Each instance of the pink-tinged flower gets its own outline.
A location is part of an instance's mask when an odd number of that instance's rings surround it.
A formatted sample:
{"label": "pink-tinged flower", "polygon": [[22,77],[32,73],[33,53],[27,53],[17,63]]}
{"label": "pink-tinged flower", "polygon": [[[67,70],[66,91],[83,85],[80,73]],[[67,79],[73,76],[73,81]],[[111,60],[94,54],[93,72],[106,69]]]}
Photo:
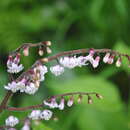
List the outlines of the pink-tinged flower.
{"label": "pink-tinged flower", "polygon": [[108,62],[110,55],[110,53],[106,53],[106,54],[103,59],[103,62],[106,63]]}
{"label": "pink-tinged flower", "polygon": [[4,88],[13,92],[14,93],[18,91],[19,89],[16,82],[14,81],[10,83],[9,82],[7,86],[4,86]]}
{"label": "pink-tinged flower", "polygon": [[50,71],[56,76],[57,76],[61,75],[64,71],[64,67],[60,66],[61,65],[58,65],[50,67]]}
{"label": "pink-tinged flower", "polygon": [[63,66],[68,68],[71,69],[77,66],[78,65],[77,58],[75,57],[63,57],[65,58],[60,58],[59,63],[60,61],[61,66],[62,64]]}
{"label": "pink-tinged flower", "polygon": [[86,56],[81,56],[77,57],[78,66],[77,64],[77,66],[81,67],[89,64],[86,62],[88,61],[88,57]]}
{"label": "pink-tinged flower", "polygon": [[51,102],[48,102],[44,100],[43,104],[44,102],[44,106],[45,105],[49,107],[50,108],[58,108],[58,105],[55,98],[53,98],[52,97]]}
{"label": "pink-tinged flower", "polygon": [[31,82],[26,86],[25,91],[25,93],[29,94],[32,95],[30,94],[35,94],[38,89],[35,85],[35,84]]}
{"label": "pink-tinged flower", "polygon": [[28,56],[29,54],[29,47],[25,47],[23,50],[23,52],[24,56]]}
{"label": "pink-tinged flower", "polygon": [[107,63],[109,64],[113,64],[114,60],[114,56],[115,57],[113,54],[112,56],[110,56]]}
{"label": "pink-tinged flower", "polygon": [[72,97],[68,100],[67,105],[69,107],[71,107],[73,105],[74,101],[73,97]]}
{"label": "pink-tinged flower", "polygon": [[62,110],[64,109],[65,103],[65,102],[64,98],[62,98],[59,105],[59,109]]}
{"label": "pink-tinged flower", "polygon": [[25,124],[22,128],[21,130],[30,130],[30,126],[27,124]]}
{"label": "pink-tinged flower", "polygon": [[94,49],[90,49],[89,52],[89,54],[92,58],[94,56],[95,52],[95,50]]}
{"label": "pink-tinged flower", "polygon": [[121,57],[119,57],[116,62],[116,67],[120,67],[122,63],[122,61]]}
{"label": "pink-tinged flower", "polygon": [[15,125],[19,123],[19,122],[18,118],[17,118],[13,116],[9,116],[5,121],[6,126],[14,127]]}
{"label": "pink-tinged flower", "polygon": [[34,72],[35,70],[35,74],[38,70],[40,75],[39,76],[39,81],[44,81],[45,79],[44,75],[48,72],[48,70],[46,66],[44,65],[39,65],[35,68]]}
{"label": "pink-tinged flower", "polygon": [[27,116],[33,120],[37,120],[41,118],[40,117],[41,111],[39,110],[33,110],[29,116]]}
{"label": "pink-tinged flower", "polygon": [[95,68],[97,68],[99,64],[100,58],[98,55],[95,59],[94,61],[93,59],[92,66]]}
{"label": "pink-tinged flower", "polygon": [[40,114],[40,118],[46,120],[50,120],[53,114],[53,112],[49,110],[43,110]]}
{"label": "pink-tinged flower", "polygon": [[20,55],[19,54],[17,55],[16,56],[13,60],[13,57],[11,56],[10,55],[7,62],[7,66],[8,70],[6,70],[10,73],[18,73],[24,69],[22,68],[24,68],[22,64],[19,64],[20,60]]}

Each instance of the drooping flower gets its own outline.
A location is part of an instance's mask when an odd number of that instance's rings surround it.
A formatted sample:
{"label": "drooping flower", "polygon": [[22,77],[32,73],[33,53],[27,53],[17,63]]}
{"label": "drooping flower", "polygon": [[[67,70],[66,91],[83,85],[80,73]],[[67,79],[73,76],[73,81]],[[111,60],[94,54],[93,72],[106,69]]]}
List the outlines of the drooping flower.
{"label": "drooping flower", "polygon": [[119,57],[116,62],[116,67],[120,67],[122,63],[122,61],[121,57]]}
{"label": "drooping flower", "polygon": [[78,65],[77,58],[75,57],[63,57],[65,58],[60,58],[59,63],[60,61],[61,66],[62,64],[63,66],[68,68],[71,69],[77,66]]}
{"label": "drooping flower", "polygon": [[26,81],[27,80],[23,79],[17,83],[18,90],[20,90],[20,92],[25,92],[26,84],[25,86]]}
{"label": "drooping flower", "polygon": [[93,60],[92,64],[93,68],[97,68],[99,64],[100,58],[98,55],[95,59],[96,60]]}
{"label": "drooping flower", "polygon": [[25,93],[30,94],[30,95],[35,93],[38,89],[35,85],[35,84],[31,82],[26,86],[25,91]]}
{"label": "drooping flower", "polygon": [[72,97],[68,100],[67,105],[69,107],[71,107],[72,106],[74,102],[73,97]]}
{"label": "drooping flower", "polygon": [[48,102],[45,100],[43,101],[44,105],[48,106],[50,108],[58,108],[58,103],[56,102],[56,98],[52,98],[50,102]]}
{"label": "drooping flower", "polygon": [[78,66],[77,64],[77,66],[81,67],[89,64],[86,62],[88,61],[88,57],[86,56],[81,56],[77,57]]}
{"label": "drooping flower", "polygon": [[44,81],[45,77],[44,76],[48,71],[47,67],[44,65],[39,65],[35,68],[37,73],[38,70],[39,72],[39,81]]}
{"label": "drooping flower", "polygon": [[65,101],[64,98],[62,98],[58,107],[60,110],[63,110],[65,105]]}
{"label": "drooping flower", "polygon": [[103,59],[103,62],[106,63],[107,63],[110,57],[110,53],[106,53],[106,54]]}
{"label": "drooping flower", "polygon": [[40,114],[40,118],[46,120],[50,120],[50,118],[51,118],[53,114],[52,111],[48,110],[43,110]]}
{"label": "drooping flower", "polygon": [[109,64],[113,64],[114,60],[114,57],[116,56],[112,55],[109,57],[107,64],[108,63]]}
{"label": "drooping flower", "polygon": [[13,116],[9,116],[5,121],[6,126],[14,127],[15,125],[19,123],[19,122],[18,118]]}
{"label": "drooping flower", "polygon": [[64,71],[64,67],[60,66],[61,65],[58,65],[50,67],[50,71],[56,76],[57,76],[61,75]]}
{"label": "drooping flower", "polygon": [[41,111],[39,110],[33,110],[29,116],[27,116],[33,120],[38,120],[40,117]]}
{"label": "drooping flower", "polygon": [[9,82],[7,86],[4,86],[4,88],[13,92],[14,93],[18,91],[19,89],[16,82],[14,81],[10,83]]}
{"label": "drooping flower", "polygon": [[18,73],[24,69],[22,68],[24,68],[22,64],[19,64],[20,60],[20,56],[18,53],[14,59],[13,58],[12,56],[9,56],[7,63],[7,66],[8,70],[6,70],[10,73]]}

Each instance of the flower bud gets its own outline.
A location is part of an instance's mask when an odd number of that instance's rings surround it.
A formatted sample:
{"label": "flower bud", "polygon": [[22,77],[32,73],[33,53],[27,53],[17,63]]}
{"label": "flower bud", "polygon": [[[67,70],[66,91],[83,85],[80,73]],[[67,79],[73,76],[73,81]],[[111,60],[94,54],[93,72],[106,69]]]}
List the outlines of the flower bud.
{"label": "flower bud", "polygon": [[82,99],[82,95],[79,95],[78,98],[77,102],[80,103],[81,103]]}
{"label": "flower bud", "polygon": [[96,97],[99,99],[103,99],[103,96],[99,94],[96,94]]}
{"label": "flower bud", "polygon": [[46,41],[46,45],[49,46],[51,46],[51,41]]}
{"label": "flower bud", "polygon": [[43,62],[48,62],[48,58],[44,58],[40,60]]}
{"label": "flower bud", "polygon": [[29,47],[25,47],[23,50],[23,52],[24,56],[28,56],[29,54]]}
{"label": "flower bud", "polygon": [[92,96],[88,96],[88,104],[92,104],[93,102],[92,98],[90,97]]}
{"label": "flower bud", "polygon": [[46,49],[48,54],[52,53],[52,51],[48,46]]}
{"label": "flower bud", "polygon": [[40,56],[43,56],[44,52],[42,48],[41,49],[40,47],[38,52]]}
{"label": "flower bud", "polygon": [[107,63],[110,64],[111,64],[115,61],[114,60],[115,55],[111,55],[113,56],[110,56]]}

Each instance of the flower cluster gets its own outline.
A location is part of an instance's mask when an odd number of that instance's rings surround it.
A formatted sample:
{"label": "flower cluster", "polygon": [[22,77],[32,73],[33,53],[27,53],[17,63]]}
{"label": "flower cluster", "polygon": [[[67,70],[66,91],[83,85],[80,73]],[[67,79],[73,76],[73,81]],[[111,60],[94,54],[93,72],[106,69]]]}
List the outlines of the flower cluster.
{"label": "flower cluster", "polygon": [[29,116],[28,117],[33,120],[40,120],[41,119],[46,120],[50,120],[53,114],[53,112],[49,110],[45,109],[47,110],[40,111],[42,110],[33,110]]}
{"label": "flower cluster", "polygon": [[17,118],[13,116],[9,116],[5,121],[6,126],[14,127],[15,125],[19,123],[19,122],[18,118]]}
{"label": "flower cluster", "polygon": [[22,64],[18,64],[20,63],[20,54],[17,54],[15,58],[14,58],[11,56],[8,57],[7,66],[8,70],[6,70],[10,73],[18,73],[24,69],[22,68],[24,68]]}
{"label": "flower cluster", "polygon": [[61,65],[67,68],[71,69],[77,67],[81,67],[89,64],[87,64],[88,62],[91,63],[94,68],[97,68],[99,64],[100,58],[98,55],[94,60],[94,56],[93,58],[95,52],[94,51],[93,49],[90,49],[89,54],[87,56],[83,56],[75,57],[77,56],[71,57],[65,57],[60,59],[59,61]]}
{"label": "flower cluster", "polygon": [[10,90],[14,93],[18,91],[27,93],[28,94],[34,94],[38,89],[40,85],[41,80],[42,81],[44,81],[45,77],[44,76],[48,71],[46,66],[40,65],[36,66],[32,71],[31,69],[30,76],[25,77],[27,76],[25,76],[21,81],[17,82],[13,81],[6,86],[5,85],[5,89]]}
{"label": "flower cluster", "polygon": [[[57,102],[55,97],[51,98],[50,102],[47,102],[45,99],[43,102],[45,106],[47,106],[52,109],[57,108],[60,110],[64,110],[65,104],[65,99],[62,97],[59,104]],[[67,105],[69,107],[71,107],[73,105],[74,101],[72,97],[68,100]]]}

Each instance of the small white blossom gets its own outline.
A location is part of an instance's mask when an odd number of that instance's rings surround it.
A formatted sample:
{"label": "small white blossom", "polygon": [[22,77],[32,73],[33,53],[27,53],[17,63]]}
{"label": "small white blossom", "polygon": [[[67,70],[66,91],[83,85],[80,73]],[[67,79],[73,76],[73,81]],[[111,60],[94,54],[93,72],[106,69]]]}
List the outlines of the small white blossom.
{"label": "small white blossom", "polygon": [[18,73],[24,69],[22,68],[24,68],[22,64],[18,65],[19,64],[12,63],[11,66],[9,66],[7,71],[10,73]]}
{"label": "small white blossom", "polygon": [[63,67],[59,65],[55,65],[57,66],[50,67],[50,71],[56,76],[57,76],[61,75],[64,71],[64,67]]}
{"label": "small white blossom", "polygon": [[81,56],[77,57],[78,66],[81,67],[89,64],[85,63],[88,61],[88,57],[84,56]]}
{"label": "small white blossom", "polygon": [[64,102],[65,104],[64,98],[62,98],[59,105],[59,109],[62,110],[63,110],[65,105]]}
{"label": "small white blossom", "polygon": [[93,68],[97,68],[99,64],[100,58],[98,55],[95,59],[95,61],[94,59],[92,63],[93,67]]}
{"label": "small white blossom", "polygon": [[39,70],[40,74],[40,78],[39,81],[44,81],[45,77],[44,76],[48,71],[47,67],[44,65],[39,65],[39,67],[38,65],[36,69]]}
{"label": "small white blossom", "polygon": [[10,83],[9,82],[7,86],[4,86],[4,88],[13,92],[14,93],[18,91],[19,89],[16,82],[14,81]]}
{"label": "small white blossom", "polygon": [[45,105],[49,107],[50,108],[58,108],[59,107],[57,103],[55,98],[52,98],[50,103],[44,100],[43,104],[44,102],[44,106]]}
{"label": "small white blossom", "polygon": [[19,121],[18,118],[17,118],[13,116],[10,116],[6,119],[5,124],[6,122],[6,126],[9,126],[14,127],[17,123],[18,125]]}
{"label": "small white blossom", "polygon": [[40,117],[41,111],[39,110],[33,110],[29,116],[27,116],[33,120],[38,120]]}
{"label": "small white blossom", "polygon": [[103,59],[103,62],[106,63],[107,63],[110,57],[110,53],[106,53],[106,54]]}
{"label": "small white blossom", "polygon": [[24,69],[22,68],[24,68],[22,64],[19,65],[20,60],[20,56],[18,53],[14,59],[13,58],[12,56],[9,56],[7,63],[7,66],[8,70],[6,70],[10,73],[18,73]]}
{"label": "small white blossom", "polygon": [[120,62],[122,62],[121,58],[118,58],[116,62],[116,67],[120,67],[122,63]]}
{"label": "small white blossom", "polygon": [[73,99],[69,99],[67,103],[67,106],[70,107],[72,106],[74,102]]}
{"label": "small white blossom", "polygon": [[77,58],[75,57],[63,57],[65,58],[60,58],[59,63],[60,61],[61,66],[62,64],[63,66],[68,68],[71,69],[77,66],[78,65]]}
{"label": "small white blossom", "polygon": [[18,81],[17,86],[20,91],[20,92],[24,92],[26,87],[24,81],[23,80],[19,82]]}
{"label": "small white blossom", "polygon": [[25,124],[22,128],[21,130],[30,130],[30,129],[29,125],[27,125]]}
{"label": "small white blossom", "polygon": [[110,64],[112,64],[114,61],[114,55],[113,55],[111,56],[110,56],[107,63]]}
{"label": "small white blossom", "polygon": [[45,110],[41,112],[40,117],[42,119],[46,120],[50,120],[50,118],[51,118],[53,114],[52,111],[48,110]]}
{"label": "small white blossom", "polygon": [[29,86],[28,84],[25,89],[25,93],[30,94],[30,95],[35,93],[38,89],[35,85],[35,84],[31,82],[30,84],[29,82]]}

